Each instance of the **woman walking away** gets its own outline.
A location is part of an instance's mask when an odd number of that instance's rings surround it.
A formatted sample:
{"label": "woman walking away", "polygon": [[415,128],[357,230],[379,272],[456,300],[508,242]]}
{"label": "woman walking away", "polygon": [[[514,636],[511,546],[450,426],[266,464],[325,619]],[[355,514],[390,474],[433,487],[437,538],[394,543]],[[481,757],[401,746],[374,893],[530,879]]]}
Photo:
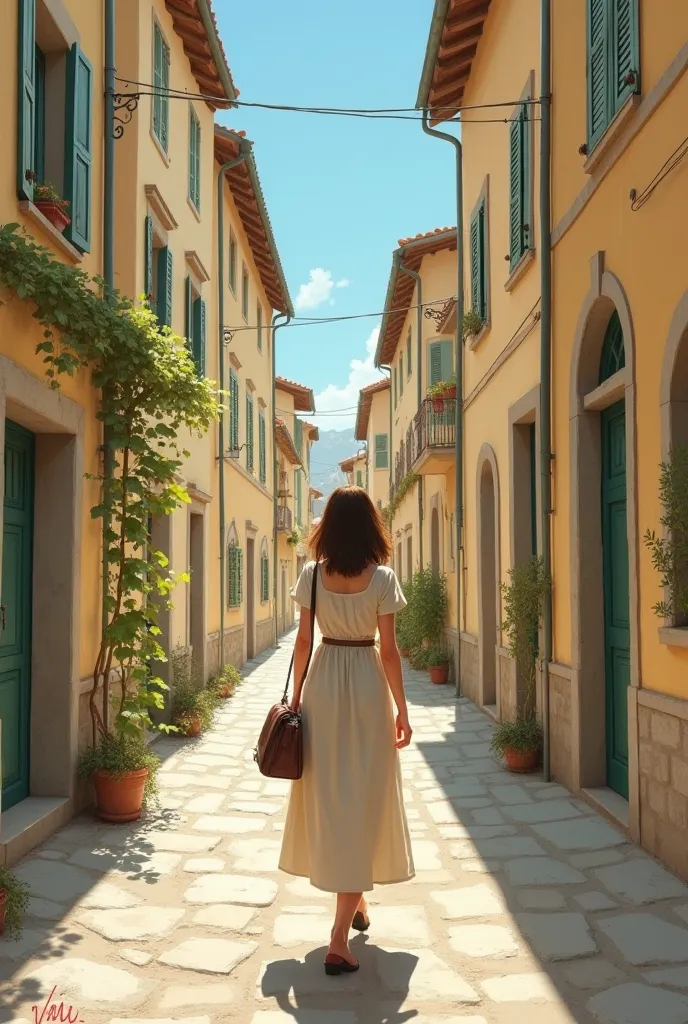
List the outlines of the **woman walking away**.
{"label": "woman walking away", "polygon": [[[380,516],[364,489],[345,486],[334,491],[309,541],[314,560],[306,565],[291,595],[302,609],[309,609],[315,592],[316,615],[322,638],[303,686],[303,676],[311,641],[310,615],[301,614],[295,650],[295,688],[291,708],[302,712],[304,751],[302,778],[292,784],[279,868],[288,873],[309,878],[313,887],[337,894],[336,914],[324,970],[329,974],[355,971],[360,967],[348,944],[350,928],[364,931],[371,925],[364,895],[376,884],[398,883],[413,878],[414,872],[409,832],[404,807],[398,750],[408,745],[412,737],[395,634],[395,616],[406,604],[394,571],[386,565],[392,546]],[[380,636],[379,655],[374,642],[377,630]]]}

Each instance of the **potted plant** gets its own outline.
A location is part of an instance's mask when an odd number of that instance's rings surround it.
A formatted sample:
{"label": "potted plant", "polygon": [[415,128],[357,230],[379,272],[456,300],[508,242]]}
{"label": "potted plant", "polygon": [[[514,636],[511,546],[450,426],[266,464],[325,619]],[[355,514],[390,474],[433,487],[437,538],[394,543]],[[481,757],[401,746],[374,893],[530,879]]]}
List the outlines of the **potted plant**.
{"label": "potted plant", "polygon": [[10,938],[17,940],[21,937],[21,922],[28,905],[29,893],[28,883],[20,880],[7,868],[0,866],[0,935],[7,933]]}
{"label": "potted plant", "polygon": [[301,540],[301,535],[299,529],[295,526],[287,537],[287,544],[295,547],[298,546]]}
{"label": "potted plant", "polygon": [[408,656],[409,663],[412,669],[416,671],[423,671],[428,669],[429,649],[421,646],[411,650]]}
{"label": "potted plant", "polygon": [[70,205],[68,201],[61,198],[55,186],[50,183],[34,185],[34,204],[61,234],[70,223],[70,219],[67,213]]}
{"label": "potted plant", "polygon": [[444,645],[438,644],[431,648],[428,655],[428,668],[430,677],[430,681],[434,684],[446,684],[448,678],[449,666],[451,659],[451,655],[448,649]]}
{"label": "potted plant", "polygon": [[143,807],[149,804],[157,793],[157,773],[161,760],[153,753],[142,735],[121,735],[103,736],[97,744],[86,749],[79,760],[78,770],[81,777],[90,780],[94,787],[98,812],[101,819],[111,823],[127,823],[140,818]]}
{"label": "potted plant", "polygon": [[508,640],[509,653],[515,661],[523,696],[514,719],[499,722],[494,731],[491,744],[494,753],[503,757],[509,770],[515,772],[531,772],[538,764],[542,746],[542,727],[535,714],[535,684],[539,653],[538,634],[543,602],[550,585],[541,557],[533,556],[529,561],[516,565],[509,570],[510,583],[501,585],[505,611],[504,627]]}
{"label": "potted plant", "polygon": [[653,605],[653,613],[678,628],[688,627],[688,445],[676,445],[670,452],[668,461],[661,464],[659,493],[662,512],[660,523],[664,529],[664,536],[658,537],[654,530],[647,530],[644,536],[644,542],[651,554],[653,568],[660,574],[660,585],[664,591],[664,599]]}
{"label": "potted plant", "polygon": [[238,669],[231,664],[227,664],[212,682],[212,686],[218,699],[227,699],[231,697],[241,683],[241,675]]}
{"label": "potted plant", "polygon": [[484,326],[485,322],[480,314],[475,310],[468,310],[464,313],[462,325],[462,333],[464,342],[469,337],[477,336]]}
{"label": "potted plant", "polygon": [[204,688],[187,653],[181,649],[173,654],[172,714],[175,725],[185,736],[196,737],[211,727],[216,706],[219,699],[215,688]]}
{"label": "potted plant", "polygon": [[433,411],[439,414],[444,411],[444,403],[445,399],[455,399],[457,391],[456,379],[454,375],[449,381],[441,381],[429,387],[427,391],[427,397],[431,399],[433,403]]}

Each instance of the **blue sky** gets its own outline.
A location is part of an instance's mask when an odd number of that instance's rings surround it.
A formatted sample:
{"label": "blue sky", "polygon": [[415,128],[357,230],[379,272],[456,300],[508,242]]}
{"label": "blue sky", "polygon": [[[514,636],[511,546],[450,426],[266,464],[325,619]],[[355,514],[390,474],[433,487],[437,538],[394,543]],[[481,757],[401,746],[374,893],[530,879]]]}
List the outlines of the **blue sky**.
{"label": "blue sky", "polygon": [[[251,137],[274,232],[292,297],[303,316],[344,315],[379,311],[384,302],[393,251],[399,238],[455,222],[452,147],[424,135],[420,123],[241,109],[218,115],[221,121]],[[241,101],[339,107],[414,107],[433,5],[431,0],[349,0],[343,5],[314,0],[246,2],[219,0],[215,6],[222,38]],[[372,366],[373,333],[381,321],[376,318],[333,324],[287,328],[278,333],[277,372],[314,388],[319,413],[355,406],[359,388],[379,376]],[[319,417],[321,429],[338,429],[353,424],[353,415]]]}

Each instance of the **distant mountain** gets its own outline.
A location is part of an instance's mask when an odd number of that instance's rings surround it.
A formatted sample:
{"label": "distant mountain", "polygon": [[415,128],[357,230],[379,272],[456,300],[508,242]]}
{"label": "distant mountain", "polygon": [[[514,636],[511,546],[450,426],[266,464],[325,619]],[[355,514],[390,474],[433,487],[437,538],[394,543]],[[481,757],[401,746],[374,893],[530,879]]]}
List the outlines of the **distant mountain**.
{"label": "distant mountain", "polygon": [[347,481],[341,472],[338,463],[352,456],[363,447],[361,443],[355,440],[353,428],[343,430],[320,430],[319,441],[313,446],[311,465],[311,485],[324,493],[324,499],[314,502],[314,516],[320,515],[324,507],[325,500],[334,489]]}

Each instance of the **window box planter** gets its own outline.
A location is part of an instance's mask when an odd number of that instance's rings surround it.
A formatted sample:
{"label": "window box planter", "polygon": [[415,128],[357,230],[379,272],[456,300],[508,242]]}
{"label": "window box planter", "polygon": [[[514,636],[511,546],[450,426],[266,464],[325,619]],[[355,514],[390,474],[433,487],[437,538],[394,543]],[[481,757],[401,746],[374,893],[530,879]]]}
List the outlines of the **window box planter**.
{"label": "window box planter", "polygon": [[59,232],[63,233],[67,226],[71,223],[70,219],[56,203],[48,201],[37,200],[34,205]]}

